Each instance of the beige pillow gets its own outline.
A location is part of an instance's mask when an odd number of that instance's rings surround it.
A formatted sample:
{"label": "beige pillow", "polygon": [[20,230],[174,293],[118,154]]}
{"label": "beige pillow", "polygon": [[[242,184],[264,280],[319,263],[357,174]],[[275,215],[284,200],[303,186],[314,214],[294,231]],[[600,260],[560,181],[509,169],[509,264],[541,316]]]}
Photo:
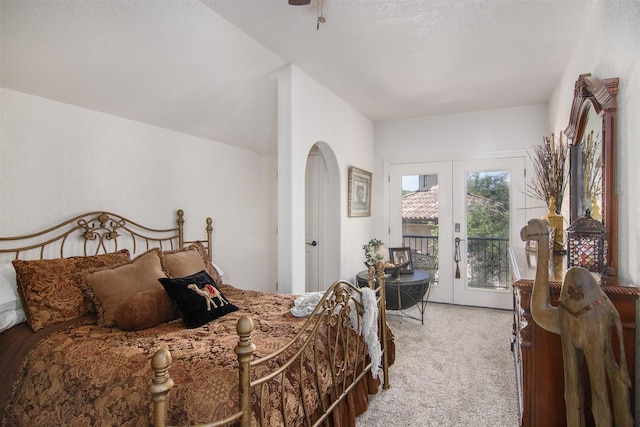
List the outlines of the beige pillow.
{"label": "beige pillow", "polygon": [[132,262],[113,268],[94,271],[83,274],[83,287],[95,305],[98,313],[98,324],[102,326],[115,326],[117,308],[121,303],[137,293],[154,289],[164,290],[157,279],[167,277],[163,271],[160,258],[160,250],[152,249],[135,258]]}
{"label": "beige pillow", "polygon": [[28,324],[36,331],[52,325],[66,321],[95,312],[93,305],[81,288],[81,274],[87,271],[119,265],[130,261],[129,253],[126,249],[117,252],[93,256],[35,260],[14,260],[13,265],[16,271],[16,276],[19,293],[21,297]]}
{"label": "beige pillow", "polygon": [[208,257],[206,249],[200,241],[193,244],[180,250],[172,251],[166,251],[161,254],[163,270],[169,278],[180,278],[192,275],[204,270],[213,278],[216,284],[220,285],[222,281],[217,271],[213,266]]}

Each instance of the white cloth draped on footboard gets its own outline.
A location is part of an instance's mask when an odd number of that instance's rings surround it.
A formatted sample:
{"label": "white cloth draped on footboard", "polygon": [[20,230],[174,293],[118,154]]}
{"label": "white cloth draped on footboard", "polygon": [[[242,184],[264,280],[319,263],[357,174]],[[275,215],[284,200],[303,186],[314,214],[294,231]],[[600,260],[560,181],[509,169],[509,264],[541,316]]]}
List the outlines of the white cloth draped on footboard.
{"label": "white cloth draped on footboard", "polygon": [[[361,292],[354,292],[354,296],[363,307],[363,311],[360,313],[352,299],[350,302],[351,306],[350,320],[354,329],[358,331],[358,314],[360,319],[360,333],[367,345],[370,358],[372,362],[371,372],[374,379],[377,379],[379,370],[381,365],[382,351],[378,333],[378,309],[375,291],[369,288],[364,287],[359,289]],[[325,292],[310,292],[299,297],[294,301],[294,305],[290,310],[291,314],[297,317],[305,317],[310,316],[323,296]]]}

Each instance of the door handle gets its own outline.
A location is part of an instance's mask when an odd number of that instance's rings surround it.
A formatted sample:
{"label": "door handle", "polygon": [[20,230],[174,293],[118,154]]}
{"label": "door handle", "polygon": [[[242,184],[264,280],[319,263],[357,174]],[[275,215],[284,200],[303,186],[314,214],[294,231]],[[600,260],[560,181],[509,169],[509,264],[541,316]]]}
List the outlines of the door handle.
{"label": "door handle", "polygon": [[455,276],[456,280],[457,279],[461,278],[461,275],[459,267],[459,262],[461,261],[460,248],[460,244],[463,239],[456,237],[455,240],[455,246],[454,261],[456,265]]}
{"label": "door handle", "polygon": [[307,245],[314,246],[314,247],[318,245],[317,241],[313,240],[312,242],[306,242]]}

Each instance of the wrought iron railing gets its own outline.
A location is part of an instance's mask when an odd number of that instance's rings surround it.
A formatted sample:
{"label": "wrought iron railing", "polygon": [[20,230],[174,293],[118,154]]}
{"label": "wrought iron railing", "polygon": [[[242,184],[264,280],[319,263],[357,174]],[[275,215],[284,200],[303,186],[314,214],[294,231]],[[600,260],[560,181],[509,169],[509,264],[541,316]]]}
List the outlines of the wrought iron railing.
{"label": "wrought iron railing", "polygon": [[508,289],[510,284],[509,265],[509,238],[486,238],[468,237],[467,254],[468,280],[468,285],[472,287],[494,289]]}
{"label": "wrought iron railing", "polygon": [[[510,282],[508,246],[509,248],[509,238],[468,237],[467,248],[467,269],[468,285],[472,287],[491,289],[508,289]],[[422,253],[438,257],[438,236],[403,235],[403,246]]]}
{"label": "wrought iron railing", "polygon": [[423,254],[427,255],[438,256],[438,236],[409,235],[403,235],[403,247],[408,247]]}

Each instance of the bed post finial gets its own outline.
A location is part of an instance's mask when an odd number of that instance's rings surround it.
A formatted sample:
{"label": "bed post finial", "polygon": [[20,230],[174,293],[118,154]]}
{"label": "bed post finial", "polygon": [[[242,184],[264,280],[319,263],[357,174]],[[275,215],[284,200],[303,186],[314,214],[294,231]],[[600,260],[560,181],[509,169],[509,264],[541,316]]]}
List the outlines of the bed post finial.
{"label": "bed post finial", "polygon": [[183,215],[184,217],[184,212],[182,209],[178,209],[177,212],[178,237],[178,243],[179,249],[182,249],[184,244],[184,232],[183,228],[184,220]]}
{"label": "bed post finial", "polygon": [[371,265],[368,268],[368,275],[367,282],[370,289],[374,290],[376,289],[375,282],[375,267]]}
{"label": "bed post finial", "polygon": [[212,222],[212,218],[208,216],[206,220],[207,248],[209,258],[209,262],[213,260],[212,253],[213,248],[212,247],[212,233],[213,229]]}
{"label": "bed post finial", "polygon": [[252,355],[256,348],[252,341],[251,337],[254,326],[252,319],[246,316],[242,316],[237,323],[236,329],[239,336],[238,343],[234,350],[238,357],[239,365],[239,403],[240,409],[243,413],[240,422],[241,427],[249,427],[251,416],[250,399],[250,363]]}
{"label": "bed post finial", "polygon": [[385,276],[384,263],[380,260],[376,265],[378,284],[380,288],[380,310],[379,327],[381,331],[381,344],[383,347],[383,373],[384,377],[383,384],[383,389],[389,389],[390,387],[388,371],[389,364],[388,359],[389,355],[387,345],[386,299]]}
{"label": "bed post finial", "polygon": [[148,391],[152,394],[153,401],[154,423],[154,427],[164,427],[167,423],[167,400],[170,389],[173,387],[174,383],[170,377],[168,372],[172,359],[168,348],[162,347],[155,352],[152,358],[151,363],[153,374],[152,379],[148,387]]}

